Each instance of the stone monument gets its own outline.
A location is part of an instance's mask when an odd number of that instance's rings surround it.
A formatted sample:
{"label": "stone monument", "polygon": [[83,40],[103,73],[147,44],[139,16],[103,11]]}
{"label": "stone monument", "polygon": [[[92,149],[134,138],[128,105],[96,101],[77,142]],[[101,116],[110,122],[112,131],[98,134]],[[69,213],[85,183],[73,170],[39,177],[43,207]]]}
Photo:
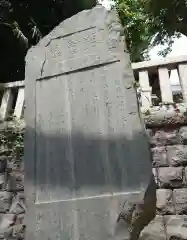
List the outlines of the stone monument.
{"label": "stone monument", "polygon": [[26,125],[25,144],[25,188],[28,212],[27,217],[27,223],[26,240],[82,240],[137,239],[141,230],[154,217],[155,195],[155,190],[152,175],[149,146],[145,130],[140,118],[129,55],[125,47],[123,31],[115,11],[109,11],[98,4],[95,8],[81,12],[57,26],[52,32],[41,40],[38,45],[30,49],[26,57],[25,98],[26,105],[25,116]]}

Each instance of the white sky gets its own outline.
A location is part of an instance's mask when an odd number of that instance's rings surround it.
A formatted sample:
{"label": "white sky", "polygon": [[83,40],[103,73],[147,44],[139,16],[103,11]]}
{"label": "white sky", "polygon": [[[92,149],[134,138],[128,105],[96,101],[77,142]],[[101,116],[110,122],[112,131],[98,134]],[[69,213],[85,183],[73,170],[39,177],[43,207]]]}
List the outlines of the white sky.
{"label": "white sky", "polygon": [[[187,55],[187,37],[183,35],[181,38],[175,40],[173,44],[171,53],[168,54],[167,57],[173,57],[181,55]],[[164,57],[158,56],[158,52],[163,48],[165,47],[161,45],[155,47],[150,50],[150,56],[152,60],[156,59],[160,59]],[[170,79],[172,84],[178,84],[179,81],[177,72],[175,71],[174,70],[171,74],[171,78]],[[106,8],[110,8],[111,3],[112,5],[112,0],[99,0]]]}
{"label": "white sky", "polygon": [[[187,55],[187,37],[183,36],[179,39],[176,39],[172,47],[172,52],[168,54],[168,57],[173,57],[181,55]],[[157,55],[157,54],[159,50],[160,50],[165,46],[158,46],[151,49],[150,54],[151,59],[156,59],[163,58]],[[106,8],[110,8],[111,3],[112,5],[112,0],[99,0]]]}

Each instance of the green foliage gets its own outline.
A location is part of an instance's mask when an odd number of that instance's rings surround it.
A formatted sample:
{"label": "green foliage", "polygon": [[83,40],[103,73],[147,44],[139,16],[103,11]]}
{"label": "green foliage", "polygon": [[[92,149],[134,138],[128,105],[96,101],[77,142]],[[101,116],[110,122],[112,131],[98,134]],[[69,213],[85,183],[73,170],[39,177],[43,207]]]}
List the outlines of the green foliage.
{"label": "green foliage", "polygon": [[[90,8],[96,4],[96,0],[15,0],[0,0],[0,45],[1,49],[0,60],[1,65],[0,72],[1,81],[5,82],[24,79],[24,72],[25,64],[24,59],[27,51],[31,46],[36,44],[40,39],[46,35],[56,26],[62,21],[82,10]],[[168,47],[160,53],[165,57],[170,50],[173,42],[173,36],[179,37],[180,33],[187,35],[187,13],[187,0],[114,0],[115,6],[118,12],[124,28],[127,44],[133,62],[137,62],[149,57],[148,52],[149,48],[158,44],[168,43]]]}
{"label": "green foliage", "polygon": [[9,81],[22,80],[24,79],[24,72],[25,64],[24,60],[27,50],[33,45],[37,43],[42,37],[46,35],[56,26],[62,21],[68,18],[82,10],[93,7],[96,3],[96,0],[31,0],[0,0],[0,45],[1,49],[0,60],[1,65],[0,72],[1,81],[5,82]]}
{"label": "green foliage", "polygon": [[151,40],[152,36],[151,30],[152,32],[150,21],[147,15],[144,11],[144,6],[141,0],[115,0],[115,6],[119,14],[121,22],[124,27],[125,35],[128,48],[129,51],[131,55],[131,60],[135,62],[143,60],[147,56],[148,50],[148,46]]}
{"label": "green foliage", "polygon": [[187,1],[185,0],[132,0],[114,0],[115,6],[119,14],[120,18],[125,30],[125,34],[132,61],[139,61],[145,58],[148,58],[148,49],[159,44],[163,44],[167,43],[167,47],[159,53],[160,55],[165,56],[171,51],[171,47],[173,43],[175,37],[179,37],[181,33],[187,36],[187,29],[186,25],[187,21]]}

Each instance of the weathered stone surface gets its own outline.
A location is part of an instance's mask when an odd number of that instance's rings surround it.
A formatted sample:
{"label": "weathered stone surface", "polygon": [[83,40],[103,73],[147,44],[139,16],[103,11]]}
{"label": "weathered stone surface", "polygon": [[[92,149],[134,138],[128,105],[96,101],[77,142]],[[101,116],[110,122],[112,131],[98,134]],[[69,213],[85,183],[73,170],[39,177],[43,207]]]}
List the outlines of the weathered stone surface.
{"label": "weathered stone surface", "polygon": [[160,146],[173,145],[180,144],[181,142],[180,138],[177,133],[177,130],[157,130],[152,138],[151,143],[153,144],[151,145]]}
{"label": "weathered stone surface", "polygon": [[17,214],[16,215],[25,213],[26,210],[24,202],[22,200],[18,200],[16,197],[14,200],[13,198],[12,204],[9,211],[11,213]]}
{"label": "weathered stone surface", "polygon": [[24,239],[25,229],[25,225],[19,224],[21,225],[16,225],[13,227],[12,236],[13,237],[15,237],[17,239]]}
{"label": "weathered stone surface", "polygon": [[0,156],[4,157],[9,155],[10,151],[10,149],[8,149],[8,147],[3,144],[4,145],[0,145]]}
{"label": "weathered stone surface", "polygon": [[166,229],[167,239],[171,240],[174,239],[186,240],[187,238],[187,216],[183,215],[177,215],[173,216],[165,216]]}
{"label": "weathered stone surface", "polygon": [[[22,159],[17,160],[12,156],[11,139],[14,139],[11,134],[15,134],[11,131],[6,131],[6,127],[11,125],[9,123],[5,123],[3,129],[3,133],[7,137],[6,133],[9,135],[10,140],[9,145],[0,145],[0,203],[0,239],[13,240],[19,240],[23,239],[23,235],[21,232],[20,225],[24,225],[24,215],[26,210],[24,200],[24,193],[22,192],[19,193],[18,191],[23,188],[23,183],[21,189],[18,184],[14,184],[14,187],[10,187],[10,176],[12,181],[12,176],[20,172],[24,168],[19,164],[22,163]],[[15,182],[19,182],[19,176]],[[1,124],[0,128],[1,130],[2,126]],[[23,177],[21,181],[23,182]],[[23,171],[22,174],[23,176]]]}
{"label": "weathered stone surface", "polygon": [[167,187],[175,188],[182,187],[184,183],[183,180],[183,173],[184,169],[181,167],[162,167],[158,169],[158,183],[160,187],[164,187],[169,188]]}
{"label": "weathered stone surface", "polygon": [[146,126],[152,128],[168,128],[168,126],[174,128],[175,128],[181,125],[187,124],[187,120],[186,109],[187,107],[185,103],[181,103],[183,104],[172,105],[168,105],[158,106],[151,108],[149,114],[145,114],[144,112],[144,118]]}
{"label": "weathered stone surface", "polygon": [[0,189],[3,190],[5,189],[7,180],[7,174],[5,173],[0,173]]}
{"label": "weathered stone surface", "polygon": [[154,147],[156,148],[152,148],[152,158],[153,162],[152,163],[153,167],[169,166],[168,165],[166,152],[166,148],[164,147]]}
{"label": "weathered stone surface", "polygon": [[166,237],[164,225],[164,221],[163,216],[159,216],[157,215],[151,222],[148,226],[144,228],[145,229],[141,232],[140,239],[138,240],[164,240],[168,239]]}
{"label": "weathered stone surface", "polygon": [[154,177],[155,182],[158,186],[158,169],[156,168],[152,168],[152,172]]}
{"label": "weathered stone surface", "polygon": [[5,156],[0,156],[0,173],[4,173],[6,169],[7,165],[7,157]]}
{"label": "weathered stone surface", "polygon": [[157,189],[157,206],[156,204],[158,214],[168,215],[170,214],[174,214],[175,212],[174,213],[173,198],[173,194],[172,190],[166,189]]}
{"label": "weathered stone surface", "polygon": [[11,192],[1,191],[0,192],[0,212],[3,213],[1,212],[5,212],[9,209],[11,202],[12,198],[12,194]]}
{"label": "weathered stone surface", "polygon": [[[150,187],[150,181],[153,180],[151,168],[151,156],[149,144],[143,123],[139,113],[139,108],[134,87],[134,78],[130,63],[129,55],[124,47],[123,29],[115,12],[109,12],[100,5],[91,10],[82,12],[60,24],[51,34],[46,37],[36,46],[30,49],[26,58],[25,85],[26,107],[25,116],[26,122],[25,147],[26,195],[28,210],[27,240],[65,239],[119,239],[116,220],[125,201],[131,196],[138,195],[140,200],[133,206],[134,210],[130,222],[126,222],[123,226],[124,239],[130,239],[130,235],[136,240],[142,227],[148,219],[150,222],[156,208],[156,187]],[[148,209],[154,201],[155,208]]]}
{"label": "weathered stone surface", "polygon": [[21,159],[20,159],[17,161],[12,161],[12,160],[11,158],[9,162],[8,160],[7,166],[7,170],[10,172],[14,171],[16,172],[20,172],[18,171],[23,172],[24,172],[24,161]]}
{"label": "weathered stone surface", "polygon": [[24,173],[20,171],[13,171],[15,172],[11,172],[9,175],[7,186],[7,190],[10,191],[23,191],[24,189]]}
{"label": "weathered stone surface", "polygon": [[187,145],[187,126],[183,126],[185,127],[181,127],[178,133],[178,135],[180,139],[183,144]]}
{"label": "weathered stone surface", "polygon": [[2,219],[0,223],[0,238],[6,238],[11,236],[12,232],[13,231],[12,226],[14,223],[16,219],[16,215],[14,214],[5,214]]}
{"label": "weathered stone surface", "polygon": [[185,177],[184,175],[185,181],[185,186],[187,186],[187,167],[185,167],[184,173]]}
{"label": "weathered stone surface", "polygon": [[179,214],[187,214],[187,189],[175,189],[173,192],[174,206],[175,204],[176,213]]}
{"label": "weathered stone surface", "polygon": [[187,165],[187,146],[181,145],[175,145],[173,146],[167,146],[167,155],[169,163],[172,166],[182,166]]}
{"label": "weathered stone surface", "polygon": [[137,194],[138,199],[133,196],[127,200],[124,204],[123,209],[118,218],[117,222],[122,219],[129,225],[128,227],[131,233],[130,238],[131,239],[139,239],[140,232],[155,218],[156,213],[155,208],[156,210],[156,185],[154,179],[152,179],[148,188],[144,196],[143,194],[141,199]]}
{"label": "weathered stone surface", "polygon": [[151,129],[146,129],[147,136],[149,140],[150,146],[153,146],[154,148],[154,143],[152,139],[153,139],[154,133],[155,132]]}
{"label": "weathered stone surface", "polygon": [[25,222],[25,214],[20,214],[16,216],[16,220],[15,224],[18,225],[26,225]]}

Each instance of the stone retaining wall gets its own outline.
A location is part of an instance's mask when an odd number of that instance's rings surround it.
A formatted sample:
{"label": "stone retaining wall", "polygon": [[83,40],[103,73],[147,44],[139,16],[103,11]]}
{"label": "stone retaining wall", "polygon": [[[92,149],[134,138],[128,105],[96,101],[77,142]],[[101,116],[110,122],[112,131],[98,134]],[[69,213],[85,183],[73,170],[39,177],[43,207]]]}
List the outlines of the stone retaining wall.
{"label": "stone retaining wall", "polygon": [[20,240],[24,238],[24,231],[25,227],[24,222],[24,216],[26,209],[24,199],[24,175],[23,168],[24,170],[23,161],[23,137],[24,127],[18,123],[10,123],[1,123],[0,126],[0,239],[7,239],[11,240],[15,239]]}
{"label": "stone retaining wall", "polygon": [[[165,118],[164,122],[157,119],[155,125],[155,120],[145,118],[152,151],[153,171],[157,185],[157,216],[143,231],[140,238],[142,240],[162,240],[183,239],[187,239],[187,121],[183,119],[183,121],[174,120],[170,117],[167,122]],[[24,184],[23,148],[23,142],[24,124],[20,122],[15,124],[15,123],[10,122],[6,123],[0,124],[0,138],[1,142],[0,147],[0,239],[23,239],[25,226],[24,221],[24,216],[26,209],[24,199]]]}
{"label": "stone retaining wall", "polygon": [[[141,240],[162,240],[187,239],[187,123],[186,115],[176,111],[168,117],[167,111],[165,111],[163,115],[159,113],[152,116],[145,117],[145,121],[147,126],[147,131],[150,138],[152,157],[153,171],[157,185],[157,216],[144,230],[141,235]],[[159,114],[163,116],[158,118]]]}

